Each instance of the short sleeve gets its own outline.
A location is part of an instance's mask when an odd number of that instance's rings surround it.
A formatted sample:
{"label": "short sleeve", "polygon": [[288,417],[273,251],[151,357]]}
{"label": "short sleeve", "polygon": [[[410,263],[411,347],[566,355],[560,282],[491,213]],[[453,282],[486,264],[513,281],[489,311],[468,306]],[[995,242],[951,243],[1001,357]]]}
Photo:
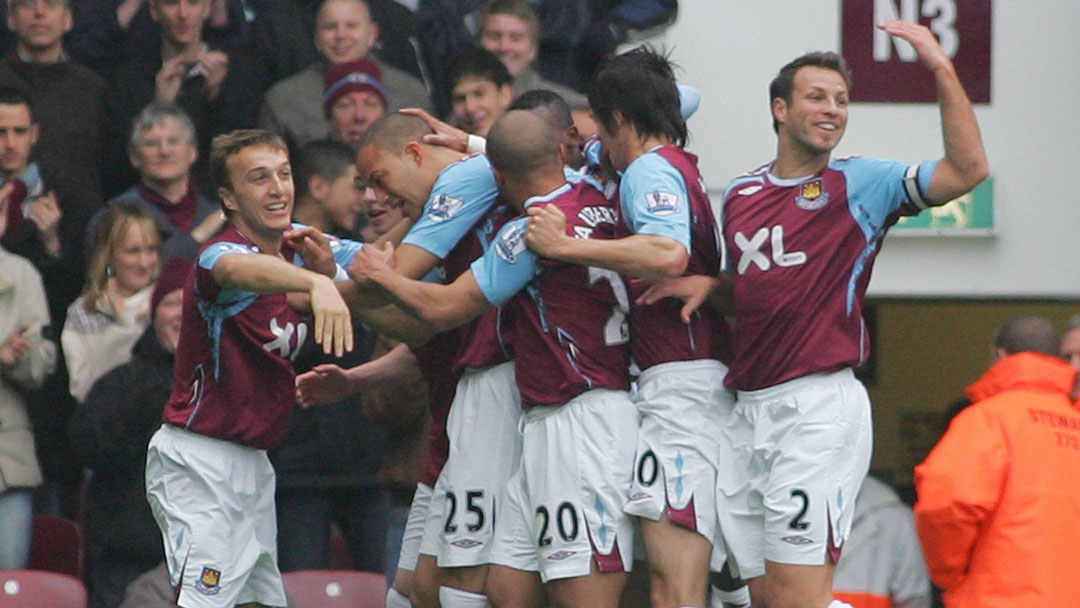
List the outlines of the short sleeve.
{"label": "short sleeve", "polygon": [[489,161],[483,156],[474,156],[452,164],[442,171],[434,184],[421,216],[403,239],[402,243],[419,247],[443,260],[479,219],[489,211],[499,193]]}
{"label": "short sleeve", "polygon": [[506,224],[500,231],[491,245],[483,255],[472,263],[470,268],[479,287],[487,300],[493,305],[497,306],[507,301],[521,290],[534,278],[539,268],[537,255],[525,246],[524,237],[527,219],[520,218]]}
{"label": "short sleeve", "polygon": [[620,183],[620,196],[623,213],[627,225],[633,233],[670,237],[683,244],[689,253],[691,247],[690,236],[690,206],[689,195],[681,173],[665,159],[656,153],[646,153],[632,162],[625,172]]}

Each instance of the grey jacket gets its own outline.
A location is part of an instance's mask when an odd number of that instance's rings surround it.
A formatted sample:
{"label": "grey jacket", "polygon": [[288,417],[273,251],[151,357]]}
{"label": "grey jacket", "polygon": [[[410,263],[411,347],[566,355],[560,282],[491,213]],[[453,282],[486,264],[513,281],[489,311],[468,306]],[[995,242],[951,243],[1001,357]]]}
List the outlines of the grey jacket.
{"label": "grey jacket", "polygon": [[20,327],[27,327],[23,334],[31,345],[16,365],[8,366],[0,363],[0,494],[11,488],[32,488],[41,484],[42,476],[35,452],[34,439],[30,420],[20,389],[38,388],[56,367],[56,344],[42,337],[42,328],[50,323],[47,303],[40,275],[26,259],[0,248],[0,345]]}
{"label": "grey jacket", "polygon": [[[311,141],[325,139],[329,134],[329,125],[323,110],[324,74],[328,61],[318,61],[300,72],[276,83],[266,93],[259,119],[259,127],[280,133],[291,146],[300,146]],[[403,71],[369,57],[382,71],[382,82],[388,93],[388,113],[406,107],[418,107],[431,110],[430,94],[419,80]]]}

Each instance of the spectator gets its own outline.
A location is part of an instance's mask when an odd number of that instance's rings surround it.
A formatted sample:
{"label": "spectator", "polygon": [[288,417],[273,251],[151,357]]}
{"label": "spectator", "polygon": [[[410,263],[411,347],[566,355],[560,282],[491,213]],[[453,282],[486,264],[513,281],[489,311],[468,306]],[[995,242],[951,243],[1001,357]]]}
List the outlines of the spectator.
{"label": "spectator", "polygon": [[67,261],[59,230],[62,215],[56,194],[51,189],[53,173],[37,162],[31,162],[41,132],[27,96],[13,87],[0,87],[0,174],[4,181],[13,182],[10,204],[7,208],[7,230],[2,241],[5,248],[31,261],[42,275],[50,305],[51,318],[63,320],[64,306],[76,297],[81,273]]}
{"label": "spectator", "polygon": [[993,342],[995,361],[983,376],[966,390],[974,403],[955,417],[945,435],[914,474],[918,498],[915,508],[916,525],[932,580],[942,588],[946,608],[984,607],[1073,606],[1080,595],[1080,580],[1075,576],[1076,548],[1080,542],[1080,505],[1075,496],[1075,481],[1080,478],[1080,413],[1068,398],[1078,372],[1058,358],[1059,338],[1051,321],[1036,315],[1019,315],[1005,320],[997,330]]}
{"label": "spectator", "polygon": [[[255,10],[256,16],[252,26],[252,45],[268,86],[295,74],[321,59],[313,41],[316,15],[323,0],[264,0]],[[372,50],[378,58],[418,79],[424,79],[417,57],[416,44],[417,19],[411,10],[394,0],[367,0],[372,18],[379,28],[379,36]]]}
{"label": "spectator", "polygon": [[[341,400],[357,392],[361,396],[364,416],[386,430],[387,436],[377,476],[378,483],[389,490],[391,498],[386,538],[385,569],[388,584],[394,583],[404,530],[413,494],[424,468],[427,451],[428,411],[427,386],[422,377],[415,357],[407,346],[380,335],[376,337],[371,360],[358,366],[344,369],[335,363],[328,363],[317,366],[297,378],[298,394],[303,405],[308,406]],[[372,189],[366,189],[363,199],[366,206],[365,242],[370,242],[385,234],[405,218],[405,205],[398,199],[374,196]]]}
{"label": "spectator", "polygon": [[[80,0],[72,6],[73,26],[66,38],[68,51],[77,60],[94,70],[107,81],[111,80],[118,66],[131,57],[142,54],[144,50],[159,43],[160,38],[159,27],[152,17],[149,0]],[[237,49],[247,44],[250,37],[249,17],[254,10],[265,2],[277,3],[283,0],[210,0],[211,7],[205,35],[215,46]]]}
{"label": "spectator", "polygon": [[494,54],[482,48],[468,48],[457,53],[451,63],[448,80],[452,111],[455,122],[464,130],[471,134],[485,136],[496,119],[506,112],[514,97],[514,93],[509,72]]}
{"label": "spectator", "polygon": [[1060,354],[1073,367],[1080,371],[1080,314],[1071,317],[1062,336],[1060,348]]}
{"label": "spectator", "polygon": [[254,124],[251,108],[257,107],[262,95],[254,72],[242,53],[228,51],[210,44],[204,37],[206,22],[211,16],[212,0],[148,0],[151,15],[160,27],[160,38],[140,53],[127,58],[118,68],[112,82],[106,105],[106,131],[111,148],[107,155],[107,174],[117,194],[138,179],[128,161],[127,142],[133,119],[149,102],[175,103],[184,109],[196,127],[199,155],[194,174],[203,192],[213,192],[208,173],[209,142],[215,135]]}
{"label": "spectator", "polygon": [[571,106],[586,106],[587,101],[584,95],[569,88],[544,79],[533,67],[539,51],[540,23],[535,13],[524,0],[491,0],[478,15],[477,19],[479,43],[486,49],[497,55],[507,68],[513,79],[512,84],[514,92],[519,95],[535,89],[548,90],[558,93]]}
{"label": "spectator", "polygon": [[901,501],[894,490],[873,476],[867,476],[862,483],[856,502],[852,532],[849,540],[845,543],[843,556],[837,567],[833,585],[835,597],[855,608],[878,608],[885,605],[894,608],[930,608],[932,601],[931,587],[916,533],[911,509]]}
{"label": "spectator", "polygon": [[[106,83],[89,69],[69,60],[63,44],[63,34],[71,29],[72,19],[70,6],[67,0],[48,2],[20,0],[8,2],[8,24],[17,37],[15,52],[0,61],[0,86],[13,87],[23,92],[32,110],[32,120],[37,124],[33,155],[39,168],[46,173],[49,188],[56,193],[55,202],[61,213],[58,229],[64,267],[81,277],[83,265],[81,245],[86,223],[102,204],[100,168],[102,145],[101,121]],[[61,313],[52,318],[59,325],[63,320],[63,312],[77,294],[77,280],[74,289],[64,291],[43,271],[52,306]]]}
{"label": "spectator", "polygon": [[[42,337],[42,328],[50,324],[41,277],[27,260],[0,248],[0,334],[3,338],[0,348],[0,463],[0,548],[0,569],[24,569],[28,566],[33,510],[32,489],[42,483],[42,474],[35,452],[35,445],[30,421],[22,395],[23,390],[40,386],[52,371],[56,361],[56,344]],[[8,195],[13,186],[0,187],[0,237],[6,232]]]}
{"label": "spectator", "polygon": [[387,109],[387,93],[380,81],[381,73],[377,65],[367,60],[331,65],[325,72],[325,90],[323,104],[324,112],[329,122],[329,139],[357,148],[360,144],[367,129],[373,122],[385,114]]}
{"label": "spectator", "polygon": [[108,202],[106,208],[95,216],[87,230],[88,244],[106,210],[118,205],[132,205],[143,209],[154,219],[161,238],[160,258],[166,262],[173,257],[193,260],[200,245],[221,230],[225,220],[219,206],[201,193],[190,172],[198,155],[194,125],[181,108],[173,104],[154,102],[144,108],[134,120],[128,144],[128,153],[131,164],[139,173],[140,183]]}
{"label": "spectator", "polygon": [[70,391],[77,401],[82,401],[94,383],[107,372],[130,359],[132,348],[149,323],[150,298],[159,269],[159,235],[153,219],[146,211],[134,206],[114,206],[108,211],[95,235],[86,284],[83,293],[69,307],[68,318],[61,335],[61,342],[70,377]]}
{"label": "spectator", "polygon": [[363,209],[363,199],[355,183],[356,170],[353,150],[344,144],[332,141],[317,141],[304,145],[294,157],[294,181],[296,193],[296,200],[293,216],[296,221],[340,237],[353,238],[357,233]]}
{"label": "spectator", "polygon": [[[651,33],[674,20],[678,0],[526,0],[539,17],[539,54],[534,66],[546,79],[584,91],[598,63],[613,53],[618,45],[628,41],[636,32]],[[417,14],[423,61],[432,79],[432,89],[437,92],[436,108],[442,116],[449,112],[449,100],[445,94],[449,58],[458,50],[474,45],[477,39],[480,15],[489,0],[418,0]]]}
{"label": "spectator", "polygon": [[146,500],[144,478],[147,446],[151,436],[161,424],[162,410],[171,390],[173,365],[180,327],[183,285],[191,270],[190,260],[173,259],[165,268],[151,296],[152,323],[135,344],[130,361],[111,370],[95,383],[69,422],[68,431],[73,446],[83,465],[93,472],[85,492],[85,510],[87,545],[89,604],[90,608],[116,608],[125,598],[126,588],[139,576],[163,561],[162,539]]}
{"label": "spectator", "polygon": [[314,41],[322,59],[310,65],[302,71],[276,84],[269,89],[259,118],[259,124],[282,135],[291,146],[299,146],[310,141],[327,137],[329,133],[329,124],[322,106],[325,74],[330,65],[351,62],[366,59],[378,66],[387,101],[392,111],[402,107],[430,107],[430,98],[423,84],[413,76],[377,60],[368,53],[379,37],[379,29],[373,20],[366,0],[325,0],[317,13]]}

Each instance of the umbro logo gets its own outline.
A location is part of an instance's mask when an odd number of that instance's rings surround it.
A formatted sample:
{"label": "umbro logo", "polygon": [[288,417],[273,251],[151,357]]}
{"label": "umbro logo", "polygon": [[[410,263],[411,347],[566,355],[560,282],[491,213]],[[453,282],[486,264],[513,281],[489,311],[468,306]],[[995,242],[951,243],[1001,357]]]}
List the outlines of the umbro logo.
{"label": "umbro logo", "polygon": [[737,191],[737,194],[740,195],[748,196],[756,193],[763,189],[763,185],[752,185],[741,189]]}
{"label": "umbro logo", "polygon": [[483,544],[483,542],[470,539],[461,539],[463,540],[452,541],[451,544],[458,547],[466,549],[474,548]]}
{"label": "umbro logo", "polygon": [[634,492],[630,497],[630,501],[644,500],[651,498],[650,494],[643,492]]}
{"label": "umbro logo", "polygon": [[781,540],[790,544],[797,545],[804,545],[811,544],[814,542],[812,540],[806,537],[802,536],[789,536],[781,539]]}
{"label": "umbro logo", "polygon": [[567,551],[558,551],[548,556],[548,560],[560,561],[568,558],[576,554],[576,551]]}

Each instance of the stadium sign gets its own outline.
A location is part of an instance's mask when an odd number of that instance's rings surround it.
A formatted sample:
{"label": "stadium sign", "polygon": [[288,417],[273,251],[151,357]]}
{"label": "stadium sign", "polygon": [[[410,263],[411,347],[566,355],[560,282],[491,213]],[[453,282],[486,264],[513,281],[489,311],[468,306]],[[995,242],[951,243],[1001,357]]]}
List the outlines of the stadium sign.
{"label": "stadium sign", "polygon": [[954,63],[968,95],[974,103],[990,103],[991,47],[991,0],[842,0],[842,53],[852,70],[855,82],[851,98],[857,102],[937,102],[937,94],[933,76],[918,60],[915,50],[908,42],[893,37],[874,26],[882,21],[901,20],[920,23],[930,28]]}
{"label": "stadium sign", "polygon": [[986,236],[994,233],[993,203],[993,178],[987,178],[973,190],[943,205],[930,208],[916,216],[902,217],[891,230],[889,235],[914,236]]}

